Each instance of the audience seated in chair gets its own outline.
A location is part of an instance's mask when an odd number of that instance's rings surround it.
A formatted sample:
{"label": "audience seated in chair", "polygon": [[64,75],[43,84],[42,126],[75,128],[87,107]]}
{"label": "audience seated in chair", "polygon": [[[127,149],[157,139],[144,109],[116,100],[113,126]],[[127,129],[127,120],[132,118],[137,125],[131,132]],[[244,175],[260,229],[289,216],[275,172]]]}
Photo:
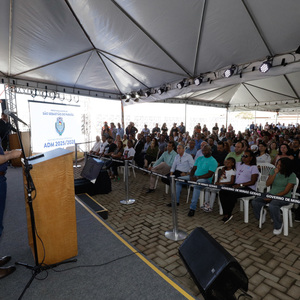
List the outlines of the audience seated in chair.
{"label": "audience seated in chair", "polygon": [[[174,142],[169,142],[167,146],[167,149],[153,165],[153,167],[149,167],[148,169],[154,172],[162,175],[166,175],[170,173],[170,170],[174,161],[175,157],[178,154],[174,151],[175,147],[175,146]],[[150,178],[150,182],[148,191],[145,193],[149,193],[154,192],[155,182],[155,177],[151,173]]]}
{"label": "audience seated in chair", "polygon": [[[234,188],[243,189],[251,191],[252,190],[256,190],[257,180],[259,175],[259,171],[256,164],[256,158],[251,150],[246,150],[242,156],[242,162],[236,163],[236,174],[235,183],[233,186]],[[243,193],[224,190],[221,190],[219,194],[220,199],[222,206],[224,214],[222,221],[226,223],[232,219],[232,212],[236,202],[238,198],[245,196]]]}
{"label": "audience seated in chair", "polygon": [[[296,183],[296,176],[293,170],[292,162],[289,158],[286,157],[278,159],[275,169],[271,170],[270,175],[267,180],[266,185],[272,187],[268,193],[274,195],[287,197],[291,197],[291,191],[293,187]],[[283,224],[281,219],[280,208],[285,205],[290,204],[280,200],[259,197],[252,200],[252,204],[254,213],[256,219],[259,220],[260,218],[261,209],[267,204],[269,204],[269,210],[271,217],[273,221],[273,228],[274,226],[273,234],[277,235],[281,234]],[[262,223],[264,223],[266,218],[266,211],[264,210],[262,219]]]}
{"label": "audience seated in chair", "polygon": [[97,135],[96,137],[96,141],[91,150],[89,153],[90,154],[95,155],[99,155],[101,142],[100,138],[101,137]]}
{"label": "audience seated in chair", "polygon": [[[123,142],[121,141],[119,141],[117,145],[117,147],[111,155],[112,160],[113,159],[119,160],[122,158],[124,150],[123,146]],[[110,177],[112,179],[119,180],[118,167],[124,165],[122,164],[124,163],[120,162],[113,161],[111,165],[112,173]]]}
{"label": "audience seated in chair", "polygon": [[240,141],[236,142],[234,149],[235,150],[231,152],[226,156],[225,160],[226,159],[230,157],[233,157],[235,159],[236,163],[240,162],[242,161],[243,149],[244,146],[243,146],[242,142],[238,142]]}
{"label": "audience seated in chair", "polygon": [[153,138],[150,145],[147,150],[145,155],[144,162],[144,168],[148,168],[148,167],[151,163],[152,162],[156,160],[158,156],[159,152],[158,143],[157,139]]}
{"label": "audience seated in chair", "polygon": [[[180,177],[181,179],[194,181],[200,183],[212,183],[212,178],[217,168],[218,164],[216,160],[211,156],[211,146],[207,145],[202,148],[203,155],[196,160],[190,172],[190,174],[186,174]],[[193,217],[196,209],[196,208],[201,189],[205,188],[202,186],[195,185],[194,188],[192,199],[188,216]],[[182,184],[183,185],[187,184],[182,182],[178,181],[176,183],[176,195],[177,205],[179,205],[179,201],[182,188]]]}
{"label": "audience seated in chair", "polygon": [[189,145],[190,146],[186,148],[185,152],[191,155],[193,158],[194,159],[197,152],[197,150],[195,146],[196,144],[194,140],[190,140]]}
{"label": "audience seated in chair", "polygon": [[[215,184],[221,186],[231,186],[234,184],[235,180],[236,171],[235,170],[236,167],[234,158],[231,157],[224,161],[225,166],[221,169],[219,170],[219,174],[215,175],[217,177],[217,181],[215,181]],[[204,205],[200,208],[202,209],[206,212],[210,212],[212,211],[216,196],[220,189],[216,189],[206,188],[205,191],[205,200]]]}

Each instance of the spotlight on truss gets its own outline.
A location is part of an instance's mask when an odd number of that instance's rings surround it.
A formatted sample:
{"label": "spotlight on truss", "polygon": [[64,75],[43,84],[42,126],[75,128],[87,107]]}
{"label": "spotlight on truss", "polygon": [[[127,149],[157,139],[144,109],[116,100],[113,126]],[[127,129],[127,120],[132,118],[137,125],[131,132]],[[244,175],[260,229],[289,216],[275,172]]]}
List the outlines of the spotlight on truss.
{"label": "spotlight on truss", "polygon": [[196,77],[194,80],[194,84],[197,85],[197,86],[201,84],[203,80],[203,76],[199,76],[200,77]]}
{"label": "spotlight on truss", "polygon": [[263,62],[259,68],[259,71],[263,73],[265,73],[269,71],[272,66],[273,62],[273,59],[271,57],[267,57],[267,60]]}
{"label": "spotlight on truss", "polygon": [[231,67],[226,70],[225,69],[224,76],[227,78],[231,77],[234,73],[235,69],[236,71],[236,67],[237,66],[233,65]]}

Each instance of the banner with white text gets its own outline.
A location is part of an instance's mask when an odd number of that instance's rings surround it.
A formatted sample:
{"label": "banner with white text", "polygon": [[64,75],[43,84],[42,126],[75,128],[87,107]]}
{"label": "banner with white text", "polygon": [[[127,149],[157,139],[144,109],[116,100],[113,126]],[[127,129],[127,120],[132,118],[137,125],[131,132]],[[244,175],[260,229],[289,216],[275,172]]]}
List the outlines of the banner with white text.
{"label": "banner with white text", "polygon": [[30,112],[31,136],[31,142],[32,152],[35,153],[46,152],[58,148],[64,148],[74,146],[76,142],[79,142],[81,138],[81,128],[80,124],[81,120],[80,111],[80,106],[78,105],[55,104],[53,103],[33,101],[28,101]]}

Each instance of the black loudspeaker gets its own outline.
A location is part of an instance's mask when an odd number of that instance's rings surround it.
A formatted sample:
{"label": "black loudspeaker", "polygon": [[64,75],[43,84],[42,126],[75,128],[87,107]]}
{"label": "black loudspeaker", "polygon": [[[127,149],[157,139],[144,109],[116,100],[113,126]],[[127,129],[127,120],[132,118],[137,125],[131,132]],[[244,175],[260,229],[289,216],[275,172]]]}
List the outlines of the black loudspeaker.
{"label": "black loudspeaker", "polygon": [[238,262],[214,239],[202,228],[196,228],[188,237],[179,248],[179,253],[195,283],[206,300],[223,300],[236,299],[234,295],[237,290],[240,289],[246,292],[248,291],[248,278]]}

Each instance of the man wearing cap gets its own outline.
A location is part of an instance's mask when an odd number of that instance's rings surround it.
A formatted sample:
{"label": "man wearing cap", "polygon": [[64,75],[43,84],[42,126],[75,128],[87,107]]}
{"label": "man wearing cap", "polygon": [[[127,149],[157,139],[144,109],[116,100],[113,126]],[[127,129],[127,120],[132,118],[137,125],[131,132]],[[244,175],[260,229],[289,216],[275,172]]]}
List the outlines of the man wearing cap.
{"label": "man wearing cap", "polygon": [[[6,178],[5,176],[7,168],[7,161],[16,158],[20,157],[21,153],[21,151],[17,150],[10,151],[8,152],[4,152],[2,147],[1,138],[0,139],[0,239],[2,234],[3,228],[3,219],[5,207],[7,188]],[[6,256],[1,258],[0,259],[0,279],[1,279],[9,275],[15,271],[15,266],[3,267],[11,258],[10,256]]]}

